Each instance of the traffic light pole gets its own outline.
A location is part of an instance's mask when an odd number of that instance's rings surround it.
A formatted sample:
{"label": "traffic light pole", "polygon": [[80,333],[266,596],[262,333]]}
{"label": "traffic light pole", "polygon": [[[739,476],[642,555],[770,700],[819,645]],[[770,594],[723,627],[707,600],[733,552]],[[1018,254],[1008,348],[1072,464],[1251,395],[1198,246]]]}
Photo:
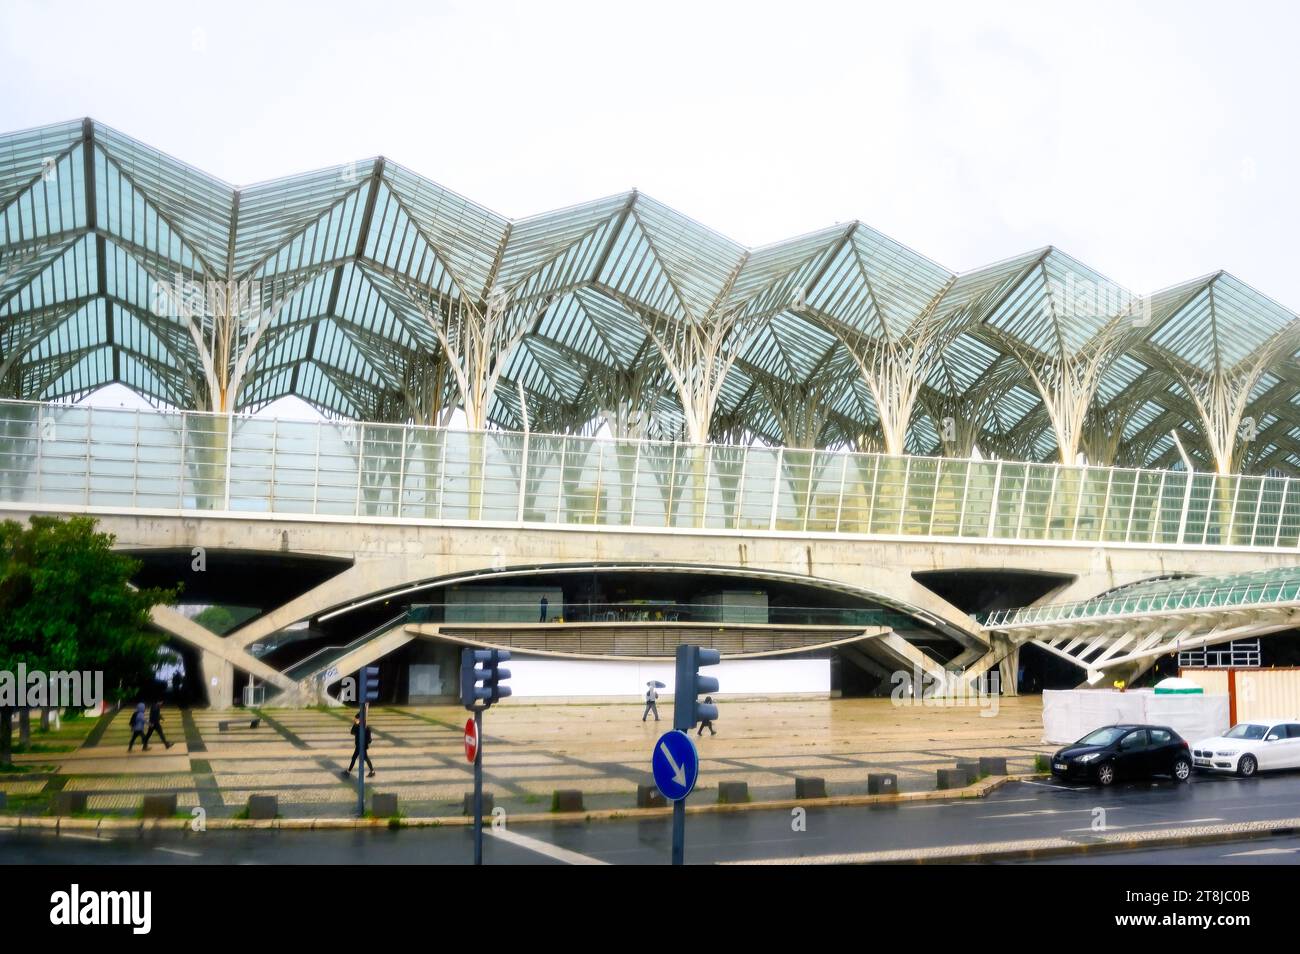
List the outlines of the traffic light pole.
{"label": "traffic light pole", "polygon": [[482,824],[482,762],[483,752],[482,709],[477,709],[474,713],[476,732],[478,740],[474,762],[474,813],[475,817],[474,836],[474,865],[482,865],[482,849],[483,845]]}
{"label": "traffic light pole", "polygon": [[[695,698],[700,692],[711,693],[720,690],[717,678],[699,675],[700,666],[718,665],[722,659],[718,650],[690,645],[679,645],[676,650],[675,669],[673,728],[689,737],[690,731],[702,720],[712,721],[717,718],[717,709],[710,698],[702,703]],[[692,780],[684,793],[673,801],[672,865],[684,865],[685,815],[685,800],[695,782]],[[673,769],[680,771],[674,762]]]}
{"label": "traffic light pole", "polygon": [[[357,767],[357,792],[358,804],[357,813],[359,818],[365,818],[365,801],[364,792],[367,751],[366,742],[366,734],[367,704],[365,700],[365,693],[363,689],[360,707],[360,725],[358,738],[359,754],[359,763]],[[363,684],[367,681],[364,672],[362,678]]]}
{"label": "traffic light pole", "polygon": [[356,749],[360,764],[356,766],[358,771],[357,781],[358,817],[365,818],[365,799],[364,792],[368,753],[367,738],[367,712],[369,702],[378,700],[379,667],[374,666],[363,666],[360,673],[359,716],[359,732]]}
{"label": "traffic light pole", "polygon": [[472,649],[467,647],[461,653],[461,702],[465,708],[473,713],[476,741],[474,753],[474,865],[481,865],[483,852],[482,843],[482,764],[483,742],[482,722],[484,710],[500,700],[511,695],[511,688],[501,684],[510,677],[510,671],[500,667],[500,663],[510,659],[510,653],[505,650]]}

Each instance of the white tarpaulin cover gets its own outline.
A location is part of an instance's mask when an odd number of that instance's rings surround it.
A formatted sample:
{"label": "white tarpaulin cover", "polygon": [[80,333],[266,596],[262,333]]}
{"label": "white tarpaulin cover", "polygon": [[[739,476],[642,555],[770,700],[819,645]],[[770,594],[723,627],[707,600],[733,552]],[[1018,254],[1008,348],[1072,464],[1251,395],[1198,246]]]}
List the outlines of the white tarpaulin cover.
{"label": "white tarpaulin cover", "polygon": [[1068,744],[1076,741],[1089,732],[1102,726],[1121,723],[1136,723],[1169,726],[1190,742],[1220,734],[1229,727],[1229,697],[1221,695],[1157,695],[1151,690],[1131,690],[1123,692],[1113,690],[1082,689],[1078,690],[1047,690],[1043,692],[1044,741],[1056,744]]}

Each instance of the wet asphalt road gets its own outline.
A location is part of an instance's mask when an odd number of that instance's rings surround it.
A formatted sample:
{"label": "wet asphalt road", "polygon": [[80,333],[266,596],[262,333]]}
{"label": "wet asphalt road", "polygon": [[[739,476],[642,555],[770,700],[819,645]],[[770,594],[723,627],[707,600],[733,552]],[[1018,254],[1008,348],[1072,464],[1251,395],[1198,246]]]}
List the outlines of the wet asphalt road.
{"label": "wet asphalt road", "polygon": [[[1187,785],[1165,780],[1121,785],[1107,790],[1042,782],[1012,782],[982,799],[863,807],[808,808],[802,832],[788,810],[688,816],[687,862],[696,864],[954,845],[972,845],[1046,837],[1090,838],[1095,820],[1103,819],[1108,831],[1170,831],[1185,827],[1300,816],[1300,771],[1248,779],[1199,776]],[[0,832],[0,864],[468,864],[472,858],[471,831],[459,828],[303,832],[285,831],[227,831],[118,834],[111,837]],[[667,864],[670,856],[671,822],[667,819],[529,824],[512,830],[522,844],[489,837],[484,844],[486,864],[550,864],[579,860],[564,851],[611,864]],[[1280,838],[1266,841],[1131,853],[1081,856],[1071,863],[1101,864],[1170,863],[1295,863],[1300,860],[1300,838]]]}

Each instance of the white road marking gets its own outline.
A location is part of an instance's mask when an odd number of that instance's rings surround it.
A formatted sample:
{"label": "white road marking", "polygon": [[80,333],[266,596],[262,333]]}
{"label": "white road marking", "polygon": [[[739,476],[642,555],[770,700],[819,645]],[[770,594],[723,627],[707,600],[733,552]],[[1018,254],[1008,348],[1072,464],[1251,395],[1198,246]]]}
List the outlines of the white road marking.
{"label": "white road marking", "polygon": [[154,846],[155,851],[167,853],[186,857],[195,858],[201,857],[201,853],[160,846]]}
{"label": "white road marking", "polygon": [[[938,801],[907,803],[890,806],[892,808],[912,810],[921,809],[937,809],[959,807],[968,808],[972,807],[972,799],[956,799],[948,801]],[[999,799],[990,804],[1003,805],[1017,803],[1040,801],[1035,797],[1011,799]]]}
{"label": "white road marking", "polygon": [[[1042,809],[1013,813],[976,816],[983,819],[996,818],[1018,818],[1078,813],[1091,813],[1093,808],[1081,808],[1079,809]],[[1107,807],[1107,812],[1122,810],[1124,806]]]}
{"label": "white road marking", "polygon": [[[797,837],[773,839],[747,839],[743,845],[780,844],[806,843],[827,840],[826,836],[809,835],[804,834]],[[735,847],[736,841],[726,841],[722,842],[691,842],[691,848],[724,848]]]}
{"label": "white road marking", "polygon": [[110,841],[114,840],[112,837],[68,832],[60,832],[60,837],[91,841]]}
{"label": "white road marking", "polygon": [[607,862],[560,847],[547,842],[505,829],[485,828],[484,833],[504,841],[570,865],[607,865]]}
{"label": "white road marking", "polygon": [[1055,785],[1050,783],[1029,780],[1025,780],[1022,784],[1026,784],[1049,788],[1062,791],[1068,791],[1073,792],[1078,791],[1078,789],[1066,786]]}
{"label": "white road marking", "polygon": [[[1170,826],[1178,826],[1218,822],[1226,820],[1217,816],[1209,818],[1187,819],[1181,819],[1165,821],[1146,822],[1130,825],[1105,825],[1102,829],[1080,828],[1063,830],[1064,833],[1094,832],[1098,834],[1104,834],[1114,831],[1128,829],[1146,829]],[[1108,812],[1115,809],[1107,808]]]}
{"label": "white road marking", "polygon": [[1260,856],[1281,855],[1294,854],[1300,851],[1300,847],[1293,848],[1270,848],[1230,853],[1222,855],[1221,857],[1239,857]]}

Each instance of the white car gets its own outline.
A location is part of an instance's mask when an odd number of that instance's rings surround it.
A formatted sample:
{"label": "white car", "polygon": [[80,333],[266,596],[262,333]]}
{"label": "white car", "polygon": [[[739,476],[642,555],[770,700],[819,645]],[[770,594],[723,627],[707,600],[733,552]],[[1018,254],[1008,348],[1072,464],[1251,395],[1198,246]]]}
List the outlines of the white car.
{"label": "white car", "polygon": [[1235,773],[1243,777],[1252,777],[1259,771],[1293,768],[1300,768],[1300,719],[1287,720],[1252,720],[1235,725],[1223,735],[1198,741],[1191,746],[1194,768],[1204,771]]}

